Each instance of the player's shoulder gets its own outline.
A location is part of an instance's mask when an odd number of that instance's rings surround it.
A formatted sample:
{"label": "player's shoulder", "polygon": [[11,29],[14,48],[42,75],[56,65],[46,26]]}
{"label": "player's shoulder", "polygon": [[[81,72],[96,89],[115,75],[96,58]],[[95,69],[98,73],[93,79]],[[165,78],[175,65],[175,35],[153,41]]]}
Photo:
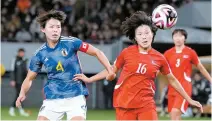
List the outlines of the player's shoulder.
{"label": "player's shoulder", "polygon": [[173,47],[169,49],[164,52],[164,56],[166,54],[169,54],[175,52],[175,47]]}
{"label": "player's shoulder", "polygon": [[47,49],[46,43],[43,44],[35,51],[34,56],[38,55],[40,53],[44,50]]}
{"label": "player's shoulder", "polygon": [[77,41],[81,40],[80,39],[76,37],[70,36],[61,36],[60,39],[61,42],[64,43],[69,43],[72,42],[70,43]]}
{"label": "player's shoulder", "polygon": [[151,51],[151,53],[161,56],[163,56],[163,54],[156,50],[152,48]]}
{"label": "player's shoulder", "polygon": [[157,57],[164,59],[165,59],[164,55],[160,52],[154,49],[152,49],[151,52],[152,55],[153,53],[154,57],[159,58]]}
{"label": "player's shoulder", "polygon": [[131,45],[126,48],[124,50],[129,52],[132,51],[137,51],[137,47],[138,49],[137,45]]}
{"label": "player's shoulder", "polygon": [[190,47],[186,46],[185,45],[185,50],[189,52],[194,52],[195,50]]}
{"label": "player's shoulder", "polygon": [[121,52],[119,53],[123,55],[130,53],[132,53],[133,50],[135,50],[135,45],[130,45],[130,46],[123,48]]}

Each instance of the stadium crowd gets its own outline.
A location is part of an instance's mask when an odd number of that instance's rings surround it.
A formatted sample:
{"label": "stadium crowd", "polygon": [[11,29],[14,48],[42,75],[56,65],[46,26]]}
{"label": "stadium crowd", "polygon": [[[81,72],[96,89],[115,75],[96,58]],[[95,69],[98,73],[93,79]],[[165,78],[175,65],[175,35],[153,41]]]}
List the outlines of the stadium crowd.
{"label": "stadium crowd", "polygon": [[121,35],[120,26],[125,17],[138,10],[142,10],[147,12],[147,13],[151,14],[152,9],[156,6],[160,4],[166,3],[171,5],[175,7],[178,7],[183,4],[190,2],[192,0],[86,0],[24,0],[2,0],[1,15],[2,16],[1,23],[2,36],[1,41],[14,42],[43,42],[45,41],[43,33],[40,32],[40,28],[36,20],[36,16],[40,13],[53,9],[60,10],[64,11],[67,15],[67,18],[64,24],[63,28],[62,35],[66,36],[67,35],[75,36],[87,42],[97,44],[102,43],[106,44],[111,43],[118,39]]}

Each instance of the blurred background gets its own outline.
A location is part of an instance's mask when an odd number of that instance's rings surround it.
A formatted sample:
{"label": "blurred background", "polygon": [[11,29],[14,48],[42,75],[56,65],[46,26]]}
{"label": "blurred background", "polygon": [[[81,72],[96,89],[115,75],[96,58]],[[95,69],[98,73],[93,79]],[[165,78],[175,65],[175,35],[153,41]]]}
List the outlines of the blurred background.
{"label": "blurred background", "polygon": [[[67,14],[67,18],[62,28],[62,36],[75,36],[89,43],[102,50],[111,62],[113,63],[120,51],[124,48],[132,44],[122,33],[120,29],[121,22],[128,16],[138,10],[146,11],[150,15],[155,7],[161,4],[168,4],[174,7],[178,13],[178,21],[176,26],[170,30],[158,30],[153,46],[157,50],[163,53],[170,48],[174,46],[171,34],[174,28],[184,28],[188,33],[188,37],[186,44],[195,50],[199,56],[200,60],[209,72],[211,72],[211,0],[1,0],[1,67],[5,67],[5,73],[1,79],[1,120],[7,120],[11,119],[18,120],[35,120],[43,100],[42,89],[46,79],[46,74],[44,68],[35,80],[24,102],[24,107],[29,116],[25,117],[18,115],[12,117],[9,114],[9,109],[12,104],[16,94],[16,90],[11,83],[12,79],[12,73],[14,69],[13,65],[13,61],[16,56],[19,49],[22,48],[26,51],[24,57],[29,60],[33,54],[45,41],[44,34],[40,32],[40,28],[35,19],[38,14],[52,9],[61,10]],[[88,119],[91,120],[97,119],[102,120],[111,119],[109,120],[115,119],[115,113],[112,107],[112,100],[113,88],[116,82],[116,78],[112,83],[105,80],[90,84],[87,84],[90,94],[87,100],[88,112]],[[194,67],[192,78],[193,85],[193,98],[200,101],[204,106],[204,114],[199,114],[196,109],[190,108],[184,116],[192,119],[209,120],[211,117],[211,86]],[[169,119],[166,110],[166,89],[167,81],[164,77],[159,75],[155,82],[157,89],[155,96],[155,101],[157,105],[157,110],[160,116],[160,119]],[[94,58],[79,52],[79,56],[82,66],[82,70],[87,76],[91,76],[97,73],[103,69],[103,66]]]}

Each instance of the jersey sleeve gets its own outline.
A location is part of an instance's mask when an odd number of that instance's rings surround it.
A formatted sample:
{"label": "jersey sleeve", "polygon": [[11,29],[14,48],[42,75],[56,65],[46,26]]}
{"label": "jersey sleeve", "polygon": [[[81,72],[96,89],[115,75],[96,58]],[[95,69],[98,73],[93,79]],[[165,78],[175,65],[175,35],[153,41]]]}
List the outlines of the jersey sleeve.
{"label": "jersey sleeve", "polygon": [[124,49],[117,58],[114,63],[114,64],[119,71],[120,67],[121,69],[122,67],[123,66],[125,61],[124,58],[125,52],[126,54],[126,49]]}
{"label": "jersey sleeve", "polygon": [[84,42],[81,40],[77,38],[73,41],[74,50],[75,48],[76,51],[80,50],[78,51],[86,52],[88,50],[89,44]]}
{"label": "jersey sleeve", "polygon": [[34,72],[38,72],[37,73],[41,71],[42,66],[42,62],[41,62],[39,57],[36,55],[34,55],[31,59],[29,67],[30,70]]}
{"label": "jersey sleeve", "polygon": [[198,65],[199,61],[197,53],[193,50],[191,52],[191,60],[192,64],[197,65]]}
{"label": "jersey sleeve", "polygon": [[171,71],[168,63],[166,59],[164,58],[166,57],[162,57],[162,65],[160,69],[160,71],[163,75],[167,75],[167,74],[171,73]]}

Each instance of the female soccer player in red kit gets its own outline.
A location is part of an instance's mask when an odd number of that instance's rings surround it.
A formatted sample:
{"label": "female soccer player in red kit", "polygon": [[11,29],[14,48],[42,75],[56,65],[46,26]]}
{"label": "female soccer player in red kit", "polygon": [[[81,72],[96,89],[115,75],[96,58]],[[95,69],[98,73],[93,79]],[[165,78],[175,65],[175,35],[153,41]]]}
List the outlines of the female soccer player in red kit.
{"label": "female soccer player in red kit", "polygon": [[[211,82],[211,78],[209,74],[203,66],[199,60],[197,55],[195,51],[192,49],[184,45],[187,38],[187,32],[183,29],[175,29],[172,34],[173,39],[174,41],[175,47],[172,48],[166,51],[164,55],[167,60],[167,61],[169,64],[174,76],[176,77],[181,84],[182,86],[189,96],[191,96],[192,92],[192,85],[190,75],[191,77],[192,69],[192,64],[194,64],[200,71],[205,77],[205,78]],[[172,120],[180,120],[181,118],[181,114],[185,112],[188,107],[188,103],[170,84],[168,87],[168,112],[170,112],[170,116]]]}
{"label": "female soccer player in red kit", "polygon": [[[125,35],[129,37],[129,39],[135,43],[135,45],[130,46],[124,49],[117,58],[113,65],[113,69],[116,74],[121,69],[121,74],[115,87],[114,94],[114,98],[113,105],[116,110],[116,120],[156,120],[158,119],[156,110],[156,106],[154,101],[155,87],[154,81],[159,71],[165,75],[166,75],[168,79],[170,84],[184,97],[190,104],[199,107],[202,111],[202,107],[200,103],[193,100],[188,96],[180,84],[172,74],[166,61],[163,55],[151,47],[151,45],[154,39],[157,29],[153,24],[150,17],[146,15],[146,13],[141,11],[137,11],[128,18],[123,22],[121,28]],[[89,83],[95,81],[100,80],[106,77],[107,71],[105,70],[92,77],[88,78],[84,74],[79,74],[75,75],[75,80],[81,79],[82,80]],[[112,80],[111,78],[107,80]]]}

